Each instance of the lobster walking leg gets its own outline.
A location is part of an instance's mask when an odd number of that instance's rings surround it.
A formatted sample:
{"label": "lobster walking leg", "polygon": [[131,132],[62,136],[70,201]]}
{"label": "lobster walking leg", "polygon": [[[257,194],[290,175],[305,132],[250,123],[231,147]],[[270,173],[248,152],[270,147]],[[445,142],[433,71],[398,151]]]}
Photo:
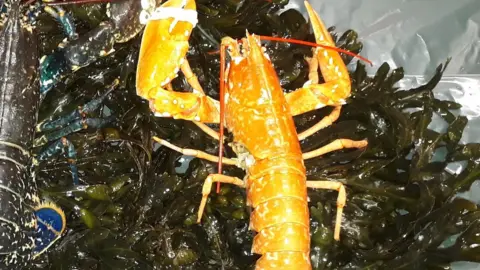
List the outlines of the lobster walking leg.
{"label": "lobster walking leg", "polygon": [[91,126],[95,128],[100,128],[112,120],[113,119],[93,118],[87,118],[87,116],[99,108],[107,97],[111,93],[116,89],[119,84],[119,80],[115,79],[113,83],[107,87],[107,91],[99,97],[90,101],[86,104],[80,107],[69,114],[50,121],[45,121],[37,124],[36,129],[37,132],[43,132],[57,130],[56,132],[46,134],[38,138],[34,142],[34,147],[37,147],[46,144],[47,142],[55,140],[80,130],[85,129]]}
{"label": "lobster walking leg", "polygon": [[41,146],[49,142],[60,139],[68,135],[76,132],[82,130],[86,129],[90,127],[95,128],[101,128],[112,121],[116,117],[112,116],[104,118],[89,118],[77,119],[67,124],[69,125],[61,129],[45,135],[43,135],[34,141],[34,147]]}
{"label": "lobster walking leg", "polygon": [[245,183],[240,179],[238,178],[220,174],[210,174],[206,179],[202,189],[202,198],[198,212],[198,215],[197,222],[200,223],[207,201],[207,200],[212,188],[212,184],[218,182],[223,183],[227,183],[236,185],[240,187],[245,187]]}
{"label": "lobster walking leg", "polygon": [[338,139],[322,147],[312,151],[303,154],[302,156],[304,160],[309,159],[323,155],[327,153],[346,148],[361,148],[365,147],[369,144],[366,140],[356,141],[348,139]]}
{"label": "lobster walking leg", "polygon": [[[65,10],[60,7],[51,7],[47,6],[43,9],[51,16],[59,22],[70,40],[73,40],[78,38],[78,36],[74,22],[70,15],[65,12]],[[50,2],[48,1],[43,1],[46,2]],[[40,4],[39,7],[41,6]]]}
{"label": "lobster walking leg", "polygon": [[88,114],[99,108],[108,95],[119,85],[119,81],[117,78],[109,87],[109,89],[100,97],[89,102],[85,105],[80,107],[67,115],[51,121],[42,122],[37,125],[36,132],[56,130],[50,133],[45,134],[34,140],[33,146],[36,147],[41,146],[49,142],[56,141],[44,149],[34,159],[35,164],[47,160],[60,153],[65,153],[71,169],[71,172],[74,185],[79,185],[78,169],[76,165],[77,153],[74,146],[65,136],[70,134],[90,127],[97,128],[101,128],[113,120],[115,116],[111,116],[106,118],[87,118]]}
{"label": "lobster walking leg", "polygon": [[[338,241],[340,237],[341,221],[342,216],[343,212],[343,208],[346,203],[346,192],[344,187],[342,183],[329,181],[307,181],[307,187],[321,189],[326,189],[337,190],[339,193],[337,201],[337,211],[334,234],[334,239]],[[338,139],[320,148],[303,154],[302,156],[304,160],[312,158],[323,155],[327,153],[346,148],[361,148],[366,147],[368,144],[367,140],[355,141],[347,139]]]}
{"label": "lobster walking leg", "polygon": [[197,91],[205,95],[205,93],[203,89],[198,80],[198,77],[192,72],[191,68],[187,59],[185,59],[182,63],[180,67],[182,72],[184,75],[187,81],[194,90],[194,92]]}
{"label": "lobster walking leg", "polygon": [[320,189],[327,189],[334,190],[338,191],[337,206],[337,211],[335,227],[334,232],[334,239],[338,241],[340,238],[341,221],[342,219],[343,209],[346,203],[346,193],[344,185],[342,183],[329,181],[307,181],[307,187],[311,188]]}
{"label": "lobster walking leg", "polygon": [[303,140],[309,136],[312,135],[318,131],[331,125],[339,118],[341,110],[341,106],[335,106],[331,113],[323,118],[318,122],[314,125],[309,128],[298,134],[298,138],[300,141]]}
{"label": "lobster walking leg", "polygon": [[[198,150],[194,149],[182,148],[174,145],[165,140],[162,139],[158,137],[154,136],[153,139],[162,145],[168,148],[178,152],[184,155],[190,156],[206,160],[213,162],[219,162],[219,157],[217,156],[211,155],[205,152]],[[224,163],[230,165],[236,165],[237,163],[235,160],[226,158],[222,158],[222,163]]]}
{"label": "lobster walking leg", "polygon": [[79,185],[78,169],[76,165],[77,153],[73,144],[69,140],[64,137],[62,138],[46,148],[39,155],[33,159],[34,164],[37,165],[41,162],[47,160],[60,153],[66,153],[67,161],[70,165],[71,173],[74,185]]}

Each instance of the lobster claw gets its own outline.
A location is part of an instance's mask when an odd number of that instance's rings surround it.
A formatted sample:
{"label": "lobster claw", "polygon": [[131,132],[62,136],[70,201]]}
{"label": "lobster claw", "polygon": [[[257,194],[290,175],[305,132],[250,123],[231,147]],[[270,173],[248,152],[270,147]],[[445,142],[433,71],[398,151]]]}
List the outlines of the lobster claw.
{"label": "lobster claw", "polygon": [[66,218],[63,210],[54,204],[49,202],[45,202],[38,205],[35,209],[35,214],[37,222],[35,237],[35,247],[34,251],[36,256],[38,256],[47,250],[54,242],[60,238],[66,227]]}

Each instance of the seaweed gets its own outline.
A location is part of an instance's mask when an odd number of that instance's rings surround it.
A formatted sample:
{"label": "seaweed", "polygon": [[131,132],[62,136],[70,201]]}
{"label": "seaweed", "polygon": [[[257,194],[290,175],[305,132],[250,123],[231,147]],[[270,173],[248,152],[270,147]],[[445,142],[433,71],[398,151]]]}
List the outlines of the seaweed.
{"label": "seaweed", "polygon": [[[68,231],[48,253],[33,263],[31,269],[251,269],[259,255],[250,253],[254,233],[248,230],[249,209],[245,202],[245,189],[223,184],[220,194],[212,193],[208,202],[205,217],[201,224],[196,223],[196,213],[201,196],[201,187],[206,176],[216,170],[215,164],[191,158],[152,144],[151,136],[158,135],[177,145],[217,154],[219,145],[188,121],[157,118],[152,115],[146,102],[135,94],[135,69],[139,47],[140,36],[130,42],[116,45],[116,52],[68,76],[44,101],[40,109],[39,120],[51,119],[64,114],[102,93],[104,87],[116,78],[120,78],[121,86],[112,92],[101,110],[91,117],[114,115],[116,120],[109,126],[100,130],[84,130],[68,136],[77,148],[81,186],[72,187],[68,163],[61,157],[41,165],[37,179],[43,196],[55,201],[67,212]],[[338,138],[368,139],[370,145],[366,149],[338,151],[305,162],[308,179],[339,181],[346,185],[348,199],[344,214],[341,241],[332,240],[337,192],[310,190],[311,256],[314,269],[448,269],[453,261],[480,261],[478,254],[479,233],[477,204],[456,196],[479,178],[480,144],[460,144],[460,138],[469,119],[451,112],[460,108],[461,104],[435,99],[433,92],[449,62],[440,65],[429,82],[414,89],[398,89],[397,84],[403,77],[403,68],[392,69],[384,62],[373,76],[368,76],[363,64],[346,55],[342,55],[344,61],[351,67],[352,93],[337,122],[302,141],[302,151],[309,151]],[[247,29],[256,34],[281,36],[314,41],[309,24],[298,11],[292,9],[276,14],[289,1],[232,1],[198,0],[199,24],[193,31],[188,59],[208,95],[218,99],[219,58],[211,51],[216,51],[223,36],[242,37]],[[304,56],[311,56],[311,48],[285,43],[267,42],[267,50],[277,70],[283,88],[288,92],[302,86],[307,79],[307,64]],[[87,31],[103,20],[104,5],[95,5],[73,9],[80,31]],[[351,29],[339,36],[333,27],[329,29],[339,48],[359,53],[363,46],[356,32]],[[45,18],[41,28],[44,53],[53,50],[61,35],[49,19]],[[294,117],[298,130],[304,130],[329,113],[329,107]],[[436,115],[448,122],[447,132],[439,133],[428,128]],[[191,90],[184,78],[180,76],[172,82],[174,89]],[[237,168],[225,167],[225,174],[242,177],[245,173]],[[446,166],[463,161],[463,170],[454,174]],[[227,156],[234,153],[227,147]]]}

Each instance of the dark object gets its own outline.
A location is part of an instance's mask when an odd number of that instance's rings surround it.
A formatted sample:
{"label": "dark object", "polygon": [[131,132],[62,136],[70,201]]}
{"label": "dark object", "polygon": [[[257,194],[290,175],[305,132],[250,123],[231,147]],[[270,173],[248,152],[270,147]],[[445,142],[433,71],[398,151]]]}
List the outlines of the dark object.
{"label": "dark object", "polygon": [[[40,92],[37,70],[38,66],[37,41],[28,24],[23,21],[20,1],[13,1],[6,4],[7,12],[0,34],[0,58],[4,60],[0,62],[0,71],[2,75],[0,81],[0,197],[0,269],[18,269],[28,265],[33,255],[43,252],[52,241],[56,240],[56,235],[48,234],[53,231],[45,227],[36,227],[36,222],[41,222],[52,216],[60,217],[51,224],[59,227],[59,233],[63,232],[65,221],[63,212],[52,204],[40,204],[37,191],[36,178],[33,172],[30,150],[32,146]],[[51,209],[50,213],[44,214],[47,207]]]}

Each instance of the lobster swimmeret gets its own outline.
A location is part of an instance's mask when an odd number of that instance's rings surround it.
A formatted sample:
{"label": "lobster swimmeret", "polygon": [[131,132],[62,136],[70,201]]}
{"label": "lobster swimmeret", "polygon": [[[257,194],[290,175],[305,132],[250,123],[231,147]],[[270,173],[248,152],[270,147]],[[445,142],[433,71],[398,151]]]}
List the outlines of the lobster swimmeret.
{"label": "lobster swimmeret", "polygon": [[[137,93],[150,101],[151,108],[157,116],[168,117],[225,125],[234,136],[232,147],[238,158],[232,159],[217,157],[192,149],[181,149],[160,138],[154,137],[157,142],[181,153],[237,166],[246,170],[247,174],[244,180],[220,174],[212,174],[207,177],[202,192],[203,196],[198,213],[198,222],[200,222],[213,182],[229,183],[247,188],[247,203],[254,208],[249,227],[257,232],[253,245],[253,252],[263,255],[257,262],[257,269],[311,269],[310,255],[309,215],[307,197],[307,187],[335,190],[339,192],[337,203],[337,213],[334,238],[339,241],[342,213],[346,200],[345,188],[341,183],[328,181],[307,181],[304,160],[344,148],[363,148],[368,142],[339,139],[321,148],[308,153],[302,153],[299,141],[334,122],[339,116],[341,107],[350,93],[350,81],[348,71],[338,52],[320,46],[335,47],[334,42],[318,16],[309,4],[305,2],[318,46],[313,50],[314,56],[308,60],[310,69],[309,80],[304,87],[285,95],[273,66],[256,36],[248,34],[240,43],[226,36],[221,42],[221,78],[220,103],[206,96],[197,84],[195,76],[187,69],[185,57],[188,46],[188,35],[194,26],[189,12],[196,9],[193,0],[170,0],[156,10],[157,17],[152,16],[147,24],[142,42],[137,73]],[[332,113],[306,131],[298,134],[292,117],[325,106],[334,106]],[[176,93],[165,89],[180,67],[194,89],[194,93]],[[232,60],[227,68],[224,67],[226,48]],[[319,85],[318,68],[319,67],[326,82]],[[214,136],[222,141],[223,133],[221,128],[221,133]],[[185,6],[189,11],[180,11]]]}

